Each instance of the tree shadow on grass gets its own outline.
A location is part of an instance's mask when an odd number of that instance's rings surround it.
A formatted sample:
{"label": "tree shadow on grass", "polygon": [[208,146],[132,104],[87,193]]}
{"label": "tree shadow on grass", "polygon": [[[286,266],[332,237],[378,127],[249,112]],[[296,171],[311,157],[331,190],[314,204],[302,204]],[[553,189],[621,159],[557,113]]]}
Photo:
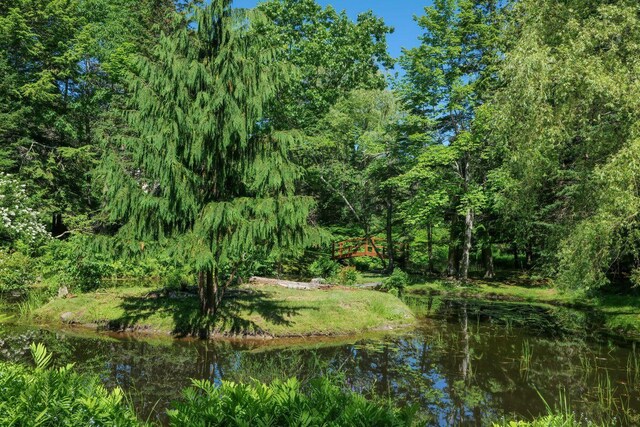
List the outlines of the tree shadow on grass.
{"label": "tree shadow on grass", "polygon": [[604,294],[593,298],[594,305],[596,306],[596,310],[602,311],[609,315],[640,315],[640,297],[635,295],[608,295]]}
{"label": "tree shadow on grass", "polygon": [[[197,336],[202,327],[208,323],[209,319],[205,319],[200,314],[198,295],[174,292],[164,289],[150,292],[146,295],[124,297],[121,306],[125,314],[119,318],[109,321],[105,328],[110,330],[121,331],[153,331],[153,326],[144,323],[152,316],[171,318],[173,325],[172,334],[177,337]],[[250,317],[259,316],[270,324],[287,326],[292,325],[292,318],[300,314],[301,310],[317,310],[317,308],[300,305],[293,306],[290,302],[275,300],[271,294],[262,290],[248,289],[229,289],[224,299],[216,317],[211,323],[213,331],[224,335],[244,336],[263,335],[267,333]]]}

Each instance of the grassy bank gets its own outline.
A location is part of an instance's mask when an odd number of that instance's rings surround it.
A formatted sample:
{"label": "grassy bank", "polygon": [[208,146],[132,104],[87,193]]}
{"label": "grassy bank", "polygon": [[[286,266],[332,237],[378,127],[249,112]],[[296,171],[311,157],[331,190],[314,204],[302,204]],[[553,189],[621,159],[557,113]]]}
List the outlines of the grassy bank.
{"label": "grassy bank", "polygon": [[437,279],[416,283],[407,288],[408,294],[436,294],[464,298],[468,298],[536,303],[572,307],[591,311],[594,318],[598,319],[603,328],[616,334],[635,337],[640,337],[640,295],[634,294],[621,295],[603,294],[588,297],[581,294],[560,291],[545,281],[532,281],[522,277],[500,280],[470,280],[466,285],[459,282]]}
{"label": "grassy bank", "polygon": [[[409,308],[396,297],[380,292],[340,288],[309,291],[294,290],[272,285],[245,285],[229,292],[214,327],[218,335],[231,336],[258,336],[277,337],[345,335],[380,329],[390,329],[413,323],[414,317]],[[100,329],[167,334],[185,336],[196,332],[198,328],[198,302],[196,296],[175,292],[161,292],[145,287],[118,287],[78,295],[72,298],[55,299],[35,310],[34,317],[36,321],[48,324],[70,323]]]}

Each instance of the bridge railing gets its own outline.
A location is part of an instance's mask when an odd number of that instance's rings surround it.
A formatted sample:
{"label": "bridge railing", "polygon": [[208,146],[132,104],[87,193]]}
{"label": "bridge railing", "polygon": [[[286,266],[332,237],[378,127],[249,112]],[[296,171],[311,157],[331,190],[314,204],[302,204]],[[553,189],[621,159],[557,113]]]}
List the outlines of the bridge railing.
{"label": "bridge railing", "polygon": [[348,239],[333,243],[332,254],[332,259],[342,259],[367,256],[374,257],[388,258],[385,240],[380,238],[373,237],[369,238],[358,238]]}

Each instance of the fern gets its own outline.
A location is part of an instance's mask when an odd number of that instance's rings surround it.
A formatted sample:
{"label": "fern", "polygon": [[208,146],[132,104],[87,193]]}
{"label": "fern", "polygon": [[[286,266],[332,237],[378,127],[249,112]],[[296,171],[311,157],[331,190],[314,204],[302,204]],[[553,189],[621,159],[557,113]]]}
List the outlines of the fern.
{"label": "fern", "polygon": [[49,353],[44,345],[40,343],[32,343],[30,346],[30,350],[36,366],[36,369],[42,370],[48,367],[52,357],[53,356]]}
{"label": "fern", "polygon": [[88,425],[134,427],[141,426],[130,406],[123,404],[123,392],[117,388],[109,393],[97,377],[77,374],[73,369],[73,364],[56,369],[51,368],[52,354],[41,344],[32,344],[30,348],[36,367],[32,369],[19,365],[7,363],[0,363],[0,388],[2,395],[0,402],[0,425],[33,426],[67,426],[71,427]]}
{"label": "fern", "polygon": [[269,385],[256,382],[246,385],[223,381],[218,387],[206,381],[194,381],[192,387],[184,392],[184,399],[168,412],[170,425],[177,427],[196,425],[219,426],[282,426],[286,425],[303,427],[368,425],[383,426],[411,426],[415,415],[415,409],[396,409],[387,404],[369,401],[361,396],[349,391],[345,391],[326,379],[313,380],[306,388],[294,377],[286,381],[275,381]]}

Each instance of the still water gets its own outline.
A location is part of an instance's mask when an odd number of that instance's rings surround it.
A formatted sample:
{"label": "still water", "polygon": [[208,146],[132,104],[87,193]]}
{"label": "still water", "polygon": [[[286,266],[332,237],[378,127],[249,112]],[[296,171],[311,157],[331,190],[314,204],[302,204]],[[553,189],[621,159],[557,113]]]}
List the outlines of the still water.
{"label": "still water", "polygon": [[580,419],[602,422],[611,425],[640,425],[640,350],[634,342],[616,340],[597,335],[587,313],[558,308],[509,303],[493,303],[422,297],[407,301],[420,315],[419,327],[400,333],[363,338],[281,340],[245,342],[222,341],[205,343],[194,340],[148,340],[118,335],[81,334],[72,330],[48,330],[22,326],[3,326],[0,332],[0,359],[30,363],[29,344],[42,341],[54,355],[56,364],[76,363],[77,370],[98,374],[108,387],[120,386],[129,393],[139,415],[144,419],[163,421],[166,408],[193,379],[246,381],[295,376],[304,380],[320,375],[337,375],[352,389],[393,399],[399,404],[417,405],[429,425],[488,425],[491,421],[514,416],[524,419],[546,414],[548,404],[553,410],[562,400]]}

